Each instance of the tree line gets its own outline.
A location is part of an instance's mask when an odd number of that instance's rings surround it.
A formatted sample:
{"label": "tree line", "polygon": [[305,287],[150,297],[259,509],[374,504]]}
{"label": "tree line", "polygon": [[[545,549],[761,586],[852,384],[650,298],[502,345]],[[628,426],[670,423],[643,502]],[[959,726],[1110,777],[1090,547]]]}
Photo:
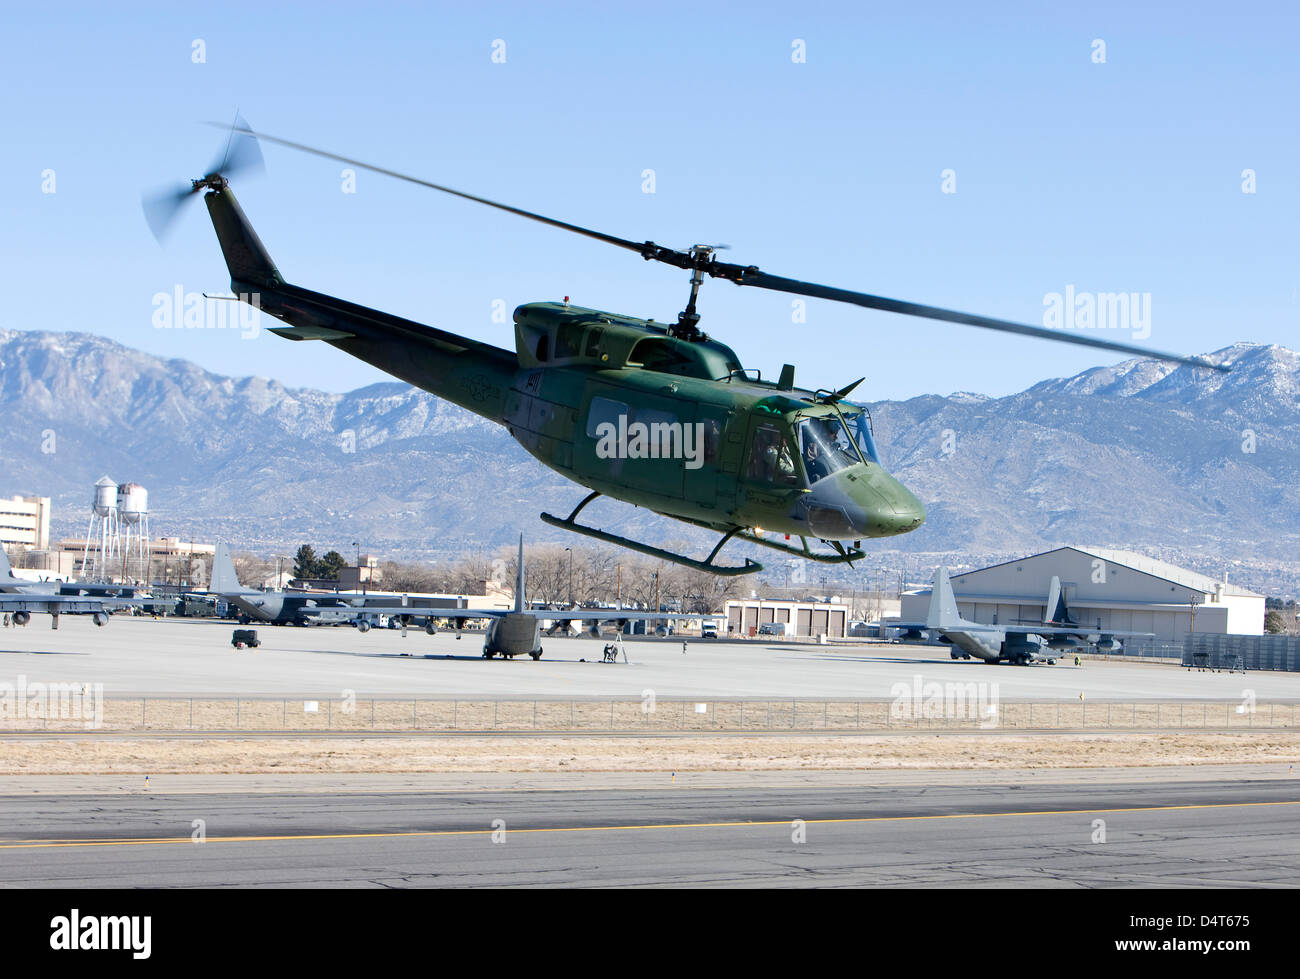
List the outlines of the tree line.
{"label": "tree line", "polygon": [[[660,606],[704,613],[720,610],[725,600],[750,594],[738,578],[727,578],[610,548],[542,544],[525,548],[526,599],[556,607],[621,602],[627,607],[653,608],[657,592]],[[454,560],[430,564],[392,561],[381,562],[372,589],[389,592],[482,595],[486,587],[494,587],[513,599],[517,567],[517,549],[507,546],[498,551],[478,550]],[[318,558],[312,546],[305,544],[296,551],[292,571],[295,578],[334,581],[347,562],[336,550]],[[243,551],[233,556],[240,581],[259,584],[277,572],[277,563]]]}
{"label": "tree line", "polygon": [[314,549],[310,544],[302,544],[294,556],[293,575],[297,579],[338,580],[341,569],[349,566],[346,560],[337,550],[331,550],[318,559]]}

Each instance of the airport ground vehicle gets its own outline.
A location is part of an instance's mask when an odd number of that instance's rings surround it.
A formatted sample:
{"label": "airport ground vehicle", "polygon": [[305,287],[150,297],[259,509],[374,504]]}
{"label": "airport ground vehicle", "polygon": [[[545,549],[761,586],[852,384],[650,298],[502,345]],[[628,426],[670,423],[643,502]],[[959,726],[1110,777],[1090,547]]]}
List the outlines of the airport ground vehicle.
{"label": "airport ground vehicle", "polygon": [[231,645],[237,649],[242,649],[246,647],[256,648],[260,646],[260,641],[256,630],[248,629],[235,629],[232,634]]}

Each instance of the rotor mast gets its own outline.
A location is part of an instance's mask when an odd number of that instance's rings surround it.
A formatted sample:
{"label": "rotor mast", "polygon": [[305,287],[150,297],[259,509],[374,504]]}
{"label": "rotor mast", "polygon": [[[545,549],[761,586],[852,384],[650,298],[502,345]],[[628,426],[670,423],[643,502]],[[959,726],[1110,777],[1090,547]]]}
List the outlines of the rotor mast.
{"label": "rotor mast", "polygon": [[711,262],[714,248],[710,246],[696,244],[688,251],[692,261],[691,287],[689,299],[685,309],[679,313],[678,321],[669,331],[670,335],[689,342],[707,340],[708,336],[698,329],[700,317],[697,310],[697,299],[704,276],[704,268]]}

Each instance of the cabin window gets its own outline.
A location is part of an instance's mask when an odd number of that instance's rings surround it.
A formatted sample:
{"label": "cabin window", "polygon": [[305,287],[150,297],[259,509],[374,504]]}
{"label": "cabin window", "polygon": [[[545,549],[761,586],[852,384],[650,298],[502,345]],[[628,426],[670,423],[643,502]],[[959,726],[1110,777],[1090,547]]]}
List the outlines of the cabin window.
{"label": "cabin window", "polygon": [[701,417],[700,422],[702,427],[703,443],[703,462],[712,463],[717,460],[721,439],[722,424],[718,419],[707,417]]}
{"label": "cabin window", "polygon": [[748,478],[754,481],[782,485],[795,485],[798,481],[798,475],[791,446],[778,429],[769,425],[760,425],[755,429],[751,445],[749,464],[747,471]]}
{"label": "cabin window", "polygon": [[606,423],[611,423],[617,429],[620,416],[626,417],[628,413],[628,404],[601,397],[592,397],[586,428],[587,436],[594,439],[600,439],[598,431],[599,426]]}
{"label": "cabin window", "polygon": [[676,341],[657,337],[640,340],[633,349],[628,359],[629,366],[639,365],[650,371],[693,377],[707,377],[706,373],[689,347]]}
{"label": "cabin window", "polygon": [[556,334],[555,355],[556,359],[562,359],[575,358],[581,356],[584,328],[578,324],[564,323],[560,327]]}

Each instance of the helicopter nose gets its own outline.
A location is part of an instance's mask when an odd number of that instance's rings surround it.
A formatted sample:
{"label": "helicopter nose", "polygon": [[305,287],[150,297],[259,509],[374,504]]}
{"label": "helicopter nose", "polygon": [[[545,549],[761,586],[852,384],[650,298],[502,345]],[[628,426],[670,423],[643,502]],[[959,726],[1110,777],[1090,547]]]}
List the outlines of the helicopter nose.
{"label": "helicopter nose", "polygon": [[908,489],[877,465],[869,463],[848,468],[816,483],[807,499],[808,521],[815,534],[826,539],[846,539],[888,537],[909,532],[924,522],[926,514],[923,505]]}
{"label": "helicopter nose", "polygon": [[909,532],[917,528],[925,521],[926,513],[924,506],[908,489],[890,475],[883,474],[887,484],[881,490],[881,495],[887,500],[887,506],[881,508],[872,515],[877,529],[873,536],[892,536]]}

